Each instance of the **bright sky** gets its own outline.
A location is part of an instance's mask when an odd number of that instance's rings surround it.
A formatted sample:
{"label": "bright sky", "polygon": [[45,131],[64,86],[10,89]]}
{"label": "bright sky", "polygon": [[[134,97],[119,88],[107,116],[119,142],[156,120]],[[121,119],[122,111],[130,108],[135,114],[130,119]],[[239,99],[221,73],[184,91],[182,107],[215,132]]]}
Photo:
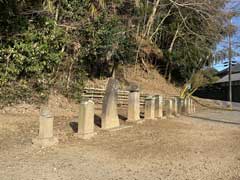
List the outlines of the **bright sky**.
{"label": "bright sky", "polygon": [[[238,29],[236,33],[232,38],[233,46],[234,51],[238,51],[236,52],[240,53],[240,15],[239,17],[235,17],[232,19],[232,23],[237,26]],[[230,6],[231,4],[235,9],[239,9],[240,11],[240,0],[232,0],[232,2],[230,2]],[[217,65],[216,63],[213,67],[220,71],[226,68],[223,63],[218,63]],[[218,49],[225,47],[223,46],[228,47],[228,40],[226,39],[218,45]],[[240,63],[240,57],[235,57],[232,59]],[[228,61],[228,59],[227,59],[222,62]]]}

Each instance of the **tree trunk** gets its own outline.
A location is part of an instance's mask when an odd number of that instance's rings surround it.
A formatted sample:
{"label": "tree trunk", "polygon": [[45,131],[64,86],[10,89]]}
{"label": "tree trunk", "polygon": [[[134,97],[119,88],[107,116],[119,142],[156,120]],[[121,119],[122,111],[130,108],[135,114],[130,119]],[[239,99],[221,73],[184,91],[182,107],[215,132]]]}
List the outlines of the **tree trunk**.
{"label": "tree trunk", "polygon": [[169,65],[170,62],[168,61],[166,65],[165,71],[164,75],[165,79],[167,78]]}
{"label": "tree trunk", "polygon": [[170,61],[169,65],[168,76],[168,82],[170,83],[171,82],[172,72],[172,63]]}
{"label": "tree trunk", "polygon": [[138,8],[140,8],[140,0],[135,0],[135,6]]}
{"label": "tree trunk", "polygon": [[154,22],[155,17],[158,6],[159,6],[160,0],[157,0],[153,8],[152,14],[151,14],[149,18],[146,26],[146,30],[144,34],[145,38],[147,36],[149,36],[152,26]]}

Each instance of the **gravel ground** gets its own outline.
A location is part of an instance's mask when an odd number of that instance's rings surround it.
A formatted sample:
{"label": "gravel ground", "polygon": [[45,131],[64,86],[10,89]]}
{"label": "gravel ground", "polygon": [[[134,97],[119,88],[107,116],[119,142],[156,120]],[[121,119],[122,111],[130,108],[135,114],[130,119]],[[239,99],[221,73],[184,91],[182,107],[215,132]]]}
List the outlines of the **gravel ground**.
{"label": "gravel ground", "polygon": [[[87,141],[79,140],[74,136],[74,132],[70,126],[76,117],[55,116],[54,132],[60,141],[59,145],[51,148],[39,149],[31,146],[31,139],[37,136],[38,126],[38,119],[37,115],[26,115],[0,114],[0,180],[62,180],[118,180],[122,179],[131,180],[218,180],[240,180],[240,112],[208,111],[204,111],[195,114],[190,117],[182,116],[178,118],[150,121],[146,121],[142,124],[133,124],[121,121],[122,126],[133,126],[129,128],[116,131],[102,131],[96,126],[97,135],[92,139]],[[126,116],[126,111],[121,110],[122,117]]]}

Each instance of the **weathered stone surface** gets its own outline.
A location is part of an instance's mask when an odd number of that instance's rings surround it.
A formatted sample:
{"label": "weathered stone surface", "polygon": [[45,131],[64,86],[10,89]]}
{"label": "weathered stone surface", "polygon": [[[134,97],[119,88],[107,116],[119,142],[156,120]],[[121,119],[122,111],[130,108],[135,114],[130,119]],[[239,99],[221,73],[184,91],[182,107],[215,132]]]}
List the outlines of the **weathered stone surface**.
{"label": "weathered stone surface", "polygon": [[128,91],[131,92],[139,92],[140,90],[138,85],[134,83],[131,83],[128,88]]}
{"label": "weathered stone surface", "polygon": [[191,100],[188,96],[186,99],[185,97],[184,104],[184,114],[186,115],[191,114]]}
{"label": "weathered stone surface", "polygon": [[139,121],[140,119],[140,93],[137,91],[130,91],[128,97],[128,121],[130,121],[134,122],[135,121]]}
{"label": "weathered stone surface", "polygon": [[187,114],[191,114],[191,99],[189,98],[187,98]]}
{"label": "weathered stone surface", "polygon": [[103,129],[109,129],[119,127],[120,124],[119,121],[117,109],[117,93],[119,85],[118,81],[116,79],[110,78],[108,82],[105,95],[103,100],[102,117],[102,122],[101,120],[102,125],[101,125]]}
{"label": "weathered stone surface", "polygon": [[194,103],[193,106],[193,113],[197,112],[196,111],[196,103]]}
{"label": "weathered stone surface", "polygon": [[178,115],[181,115],[182,113],[182,105],[181,107],[182,103],[181,104],[182,99],[178,96],[176,97],[177,101],[177,111]]}
{"label": "weathered stone surface", "polygon": [[190,99],[190,107],[189,112],[190,114],[193,113],[193,101],[190,97],[189,101]]}
{"label": "weathered stone surface", "polygon": [[146,98],[145,101],[145,117],[143,118],[148,119],[154,120],[155,118],[155,98],[151,96],[150,96]]}
{"label": "weathered stone surface", "polygon": [[54,117],[47,106],[42,106],[44,107],[41,107],[40,111],[39,124],[40,122],[39,131],[39,137],[32,140],[33,144],[36,145],[45,147],[54,145],[58,143],[58,139],[55,137],[53,137],[53,123]]}
{"label": "weathered stone surface", "polygon": [[86,101],[84,101],[80,103],[79,119],[78,122],[78,137],[82,138],[83,139],[88,139],[94,136],[95,135],[94,130],[94,102],[90,100]]}
{"label": "weathered stone surface", "polygon": [[178,105],[178,101],[179,101],[178,97],[174,97],[173,100],[173,115],[178,116],[179,116]]}
{"label": "weathered stone surface", "polygon": [[169,118],[175,117],[173,115],[173,100],[171,99],[166,99],[165,104],[166,102],[166,116]]}
{"label": "weathered stone surface", "polygon": [[183,98],[180,98],[180,105],[179,103],[180,109],[180,114],[184,114],[184,102],[185,102]]}
{"label": "weathered stone surface", "polygon": [[184,99],[183,100],[183,114],[187,115],[188,113],[188,99],[186,98]]}
{"label": "weathered stone surface", "polygon": [[156,95],[155,98],[155,117],[158,118],[163,118],[163,97],[159,95]]}

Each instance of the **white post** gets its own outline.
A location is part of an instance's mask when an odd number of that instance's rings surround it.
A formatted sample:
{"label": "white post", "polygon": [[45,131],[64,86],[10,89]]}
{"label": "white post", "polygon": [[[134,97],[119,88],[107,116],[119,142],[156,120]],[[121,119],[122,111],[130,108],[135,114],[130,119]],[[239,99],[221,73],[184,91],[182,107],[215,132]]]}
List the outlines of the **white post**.
{"label": "white post", "polygon": [[90,100],[86,101],[84,101],[80,103],[79,119],[78,122],[78,137],[82,138],[83,139],[89,139],[95,135],[94,130],[94,102]]}
{"label": "white post", "polygon": [[145,101],[145,117],[143,118],[148,119],[154,120],[155,118],[155,98],[151,96],[150,96],[146,98]]}

